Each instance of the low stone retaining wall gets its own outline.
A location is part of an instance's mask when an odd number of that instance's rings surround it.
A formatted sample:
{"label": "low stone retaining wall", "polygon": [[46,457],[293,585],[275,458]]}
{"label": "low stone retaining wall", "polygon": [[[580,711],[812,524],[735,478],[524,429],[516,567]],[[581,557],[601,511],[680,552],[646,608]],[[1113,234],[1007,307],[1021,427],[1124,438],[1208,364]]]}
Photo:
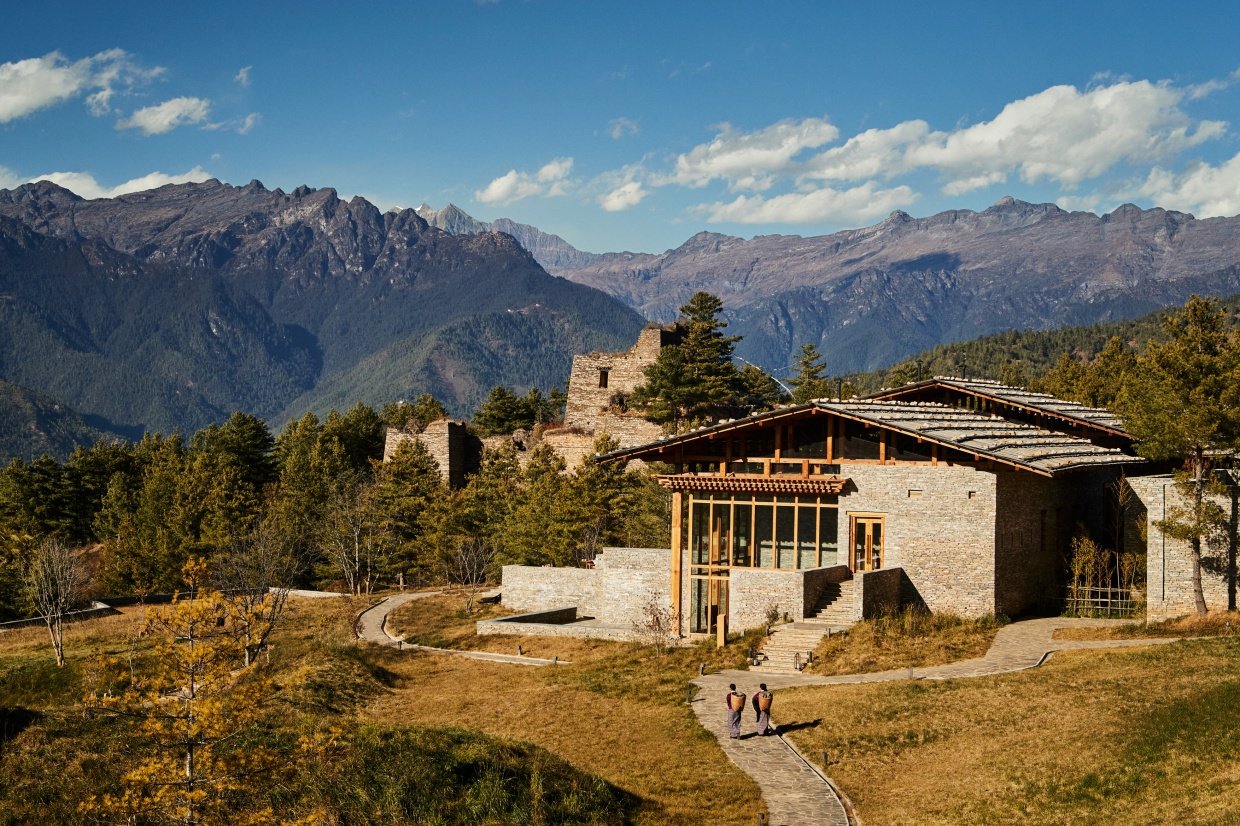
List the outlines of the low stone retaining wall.
{"label": "low stone retaining wall", "polygon": [[888,568],[867,572],[856,575],[863,618],[870,619],[886,614],[898,612],[901,606],[901,597],[904,573],[902,568]]}
{"label": "low stone retaining wall", "polygon": [[635,641],[640,637],[635,629],[618,626],[608,626],[577,624],[577,607],[569,607],[516,615],[495,619],[476,622],[476,632],[479,636],[500,635],[532,636],[601,639],[619,641]]}
{"label": "low stone retaining wall", "polygon": [[[112,606],[96,600],[87,608],[66,613],[62,619],[66,623],[81,621],[111,614],[118,613]],[[44,616],[39,616],[0,623],[0,631],[35,626],[41,626],[47,624]]]}

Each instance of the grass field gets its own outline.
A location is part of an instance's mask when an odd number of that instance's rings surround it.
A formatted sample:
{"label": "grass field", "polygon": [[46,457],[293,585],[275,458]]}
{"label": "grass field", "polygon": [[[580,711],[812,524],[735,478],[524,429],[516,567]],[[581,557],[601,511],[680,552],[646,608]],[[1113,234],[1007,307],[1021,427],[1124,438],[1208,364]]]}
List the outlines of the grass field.
{"label": "grass field", "polygon": [[[309,726],[330,723],[344,733],[332,751],[265,783],[258,793],[282,811],[334,823],[519,823],[752,824],[762,805],[756,785],[730,763],[684,702],[684,687],[699,669],[737,668],[751,637],[724,648],[690,646],[660,657],[635,644],[497,636],[484,642],[498,650],[560,657],[572,664],[542,668],[505,665],[356,644],[349,629],[358,604],[343,600],[294,600],[269,656],[277,686],[263,735],[277,745]],[[828,771],[849,795],[866,823],[1236,823],[1240,795],[1240,638],[1225,636],[1139,649],[1058,653],[1040,669],[974,680],[900,682],[780,690],[774,712],[777,724],[809,724],[790,735],[808,756],[830,753]],[[127,608],[123,613],[69,627],[67,668],[57,670],[42,627],[0,634],[0,824],[86,822],[75,803],[110,787],[142,745],[112,720],[84,717],[76,702],[93,676],[91,654],[103,653],[141,670],[150,643],[137,637],[142,612]],[[886,625],[851,635],[836,659],[878,669],[981,652],[998,624],[890,619]],[[401,632],[438,645],[475,648],[474,615],[463,614],[463,597],[448,595],[414,602],[395,619]],[[1210,622],[1226,632],[1232,615]]]}
{"label": "grass field", "polygon": [[1091,823],[1237,823],[1240,802],[1240,639],[1219,639],[1123,650],[1058,653],[1042,668],[1002,676],[960,681],[924,681],[783,690],[778,696],[776,722],[822,721],[790,735],[808,755],[830,754],[829,774],[845,789],[867,823],[895,824],[1028,823],[1032,824]]}
{"label": "grass field", "polygon": [[[323,822],[506,823],[510,822],[700,824],[703,811],[720,824],[751,824],[762,806],[756,785],[728,761],[714,740],[696,725],[683,694],[702,657],[713,667],[736,665],[740,649],[688,649],[659,658],[635,645],[563,640],[541,652],[542,639],[496,638],[498,649],[515,651],[516,644],[575,663],[555,669],[497,665],[448,656],[398,652],[351,641],[350,624],[360,605],[348,600],[294,600],[275,639],[269,663],[278,687],[269,704],[271,725],[264,735],[276,742],[288,731],[328,721],[346,733],[333,753],[262,789],[267,798],[289,815],[325,814]],[[134,759],[135,741],[113,721],[84,718],[77,703],[92,671],[92,655],[103,653],[124,664],[131,652],[139,670],[150,643],[137,637],[142,611],[128,608],[124,613],[71,626],[67,636],[68,667],[56,668],[42,627],[0,634],[0,824],[85,822],[75,804],[102,790],[115,789],[120,771]],[[443,644],[478,617],[462,618],[463,599],[443,596],[422,616],[423,630]],[[430,806],[442,799],[443,813]]]}
{"label": "grass field", "polygon": [[991,616],[968,619],[949,614],[936,614],[910,609],[902,612],[856,623],[847,633],[824,638],[815,651],[813,661],[806,669],[806,673],[829,675],[873,672],[901,668],[939,665],[983,655],[990,646],[998,630],[1007,621]]}

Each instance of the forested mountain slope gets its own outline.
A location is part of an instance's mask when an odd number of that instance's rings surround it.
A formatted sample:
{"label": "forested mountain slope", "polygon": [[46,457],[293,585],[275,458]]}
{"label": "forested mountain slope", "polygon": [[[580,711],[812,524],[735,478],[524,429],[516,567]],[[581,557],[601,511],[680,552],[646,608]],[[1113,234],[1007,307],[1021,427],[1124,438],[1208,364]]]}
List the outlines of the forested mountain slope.
{"label": "forested mountain slope", "polygon": [[497,232],[459,238],[430,227],[411,210],[383,214],[360,197],[344,202],[331,190],[268,191],[258,181],[239,188],[213,181],[164,187],[114,199],[86,200],[44,181],[0,194],[0,377],[54,398],[117,429],[191,431],[240,409],[270,418],[359,401],[376,404],[430,390],[456,415],[471,410],[494,384],[545,387],[565,379],[573,353],[629,347],[644,319],[599,291],[550,276],[511,237]]}

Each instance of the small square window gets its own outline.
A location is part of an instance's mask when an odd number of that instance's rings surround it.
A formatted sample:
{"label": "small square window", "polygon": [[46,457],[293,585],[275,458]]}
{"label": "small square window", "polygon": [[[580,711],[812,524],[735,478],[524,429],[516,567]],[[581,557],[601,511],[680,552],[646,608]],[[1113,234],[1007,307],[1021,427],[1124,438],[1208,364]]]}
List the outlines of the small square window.
{"label": "small square window", "polygon": [[967,499],[974,499],[976,496],[976,491],[970,490],[971,491],[967,491],[966,496]]}
{"label": "small square window", "polygon": [[907,494],[909,498],[920,498],[923,494],[923,490],[917,489],[908,489]]}

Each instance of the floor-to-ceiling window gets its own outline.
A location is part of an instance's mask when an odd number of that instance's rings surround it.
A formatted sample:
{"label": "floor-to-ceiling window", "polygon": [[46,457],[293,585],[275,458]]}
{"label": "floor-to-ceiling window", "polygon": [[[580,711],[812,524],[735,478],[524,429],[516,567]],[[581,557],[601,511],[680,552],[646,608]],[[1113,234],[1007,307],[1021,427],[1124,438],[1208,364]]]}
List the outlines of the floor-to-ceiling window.
{"label": "floor-to-ceiling window", "polygon": [[[757,568],[799,570],[843,564],[839,550],[838,519],[838,497],[833,495],[773,495],[720,492],[688,492],[686,496],[687,535],[690,552],[691,604],[691,632],[710,633],[721,608],[715,595],[726,593],[725,581],[731,568]],[[708,585],[711,579],[717,583],[714,589]]]}

